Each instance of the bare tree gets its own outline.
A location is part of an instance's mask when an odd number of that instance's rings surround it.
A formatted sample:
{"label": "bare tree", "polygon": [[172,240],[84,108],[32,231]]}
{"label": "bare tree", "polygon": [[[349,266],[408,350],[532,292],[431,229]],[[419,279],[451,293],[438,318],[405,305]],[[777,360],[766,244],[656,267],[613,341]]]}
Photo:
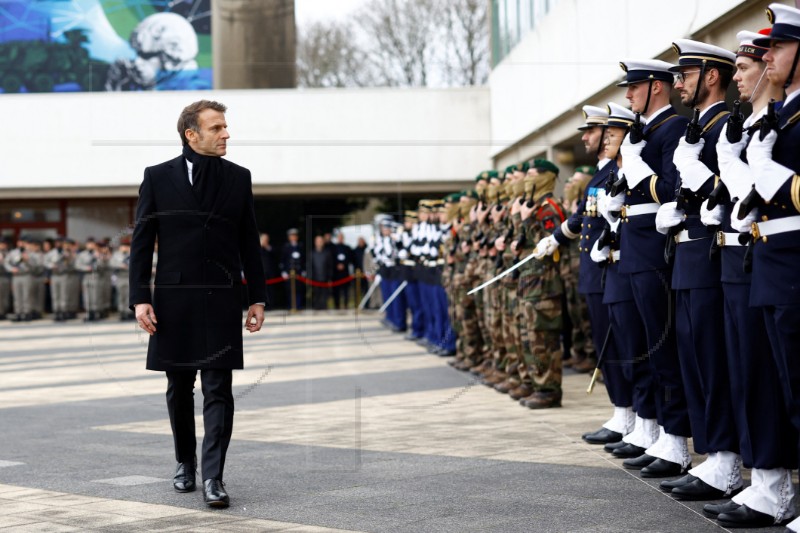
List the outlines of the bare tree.
{"label": "bare tree", "polygon": [[383,84],[391,86],[427,86],[429,82],[429,75],[434,63],[438,38],[442,32],[439,23],[442,12],[440,0],[373,0],[357,12],[358,24],[364,33],[367,44],[366,49],[369,59],[381,76]]}
{"label": "bare tree", "polygon": [[485,83],[488,77],[490,52],[488,18],[488,2],[484,0],[371,0],[354,14],[354,23],[321,22],[313,23],[300,33],[297,53],[298,61],[298,84],[305,87],[476,85]]}
{"label": "bare tree", "polygon": [[445,61],[443,67],[448,81],[451,85],[462,86],[482,85],[487,81],[490,70],[490,56],[488,2],[484,0],[449,0],[445,9],[443,20],[446,38]]}
{"label": "bare tree", "polygon": [[315,22],[306,27],[300,34],[297,47],[298,83],[299,87],[339,87],[372,86],[376,84],[371,66],[367,63],[366,55],[353,38],[353,28],[347,23],[331,22]]}

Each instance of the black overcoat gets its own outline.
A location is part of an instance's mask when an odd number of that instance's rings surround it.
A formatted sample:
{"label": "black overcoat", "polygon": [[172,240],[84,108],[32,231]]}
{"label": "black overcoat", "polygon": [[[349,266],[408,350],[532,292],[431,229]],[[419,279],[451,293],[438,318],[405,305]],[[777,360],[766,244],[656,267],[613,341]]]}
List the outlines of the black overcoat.
{"label": "black overcoat", "polygon": [[[187,369],[241,369],[243,365],[242,271],[247,281],[249,305],[265,301],[265,283],[254,211],[250,170],[223,159],[223,175],[210,211],[203,211],[189,181],[186,164],[182,156],[146,169],[139,193],[130,257],[130,304],[151,303],[158,321],[156,333],[149,339],[147,369],[161,371]],[[154,288],[151,292],[151,276],[153,249],[158,241],[158,259]]]}

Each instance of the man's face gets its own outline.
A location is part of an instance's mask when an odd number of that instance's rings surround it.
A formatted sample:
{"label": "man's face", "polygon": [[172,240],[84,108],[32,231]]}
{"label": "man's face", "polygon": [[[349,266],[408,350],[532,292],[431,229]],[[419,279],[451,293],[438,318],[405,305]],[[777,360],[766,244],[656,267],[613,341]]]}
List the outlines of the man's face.
{"label": "man's face", "polygon": [[[766,75],[770,82],[775,85],[783,85],[788,78],[798,45],[798,41],[772,41],[768,52],[764,55],[763,59],[766,64]],[[795,81],[798,75],[795,73]]]}
{"label": "man's face", "polygon": [[642,113],[646,104],[647,100],[649,83],[643,83],[637,83],[627,86],[626,95],[626,99],[630,102],[632,111],[636,113]]}
{"label": "man's face", "polygon": [[337,243],[340,244],[344,244],[345,238],[343,233],[339,233],[337,236]]}
{"label": "man's face", "polygon": [[324,246],[325,242],[324,238],[322,236],[319,236],[315,237],[314,242],[315,247],[317,250],[321,250]]}
{"label": "man's face", "polygon": [[421,222],[425,222],[429,221],[429,213],[425,211],[421,210],[420,210],[418,215],[419,217],[419,221]]}
{"label": "man's face", "polygon": [[612,127],[608,127],[606,130],[606,134],[604,138],[606,157],[613,159],[617,158],[618,151],[625,134],[626,130],[622,128]]}
{"label": "man's face", "polygon": [[262,247],[266,247],[269,246],[269,235],[265,233],[260,235],[260,243]]}
{"label": "man's face", "polygon": [[[697,85],[700,81],[700,68],[695,66],[690,66],[685,68],[681,68],[680,71],[683,76],[683,81],[676,80],[674,84],[675,88],[679,91],[681,102],[685,107],[691,107],[692,103],[697,87]],[[700,88],[697,99],[697,103],[704,101],[708,96],[708,89],[707,84],[703,83]]]}
{"label": "man's face", "polygon": [[208,156],[222,156],[226,155],[227,147],[227,141],[230,137],[227,130],[227,124],[223,113],[210,109],[205,109],[198,114],[198,133],[188,129],[186,134],[189,145],[197,154]]}
{"label": "man's face", "polygon": [[732,80],[736,82],[739,95],[741,101],[746,102],[752,101],[754,94],[754,90],[764,70],[765,64],[747,57],[738,57],[736,60],[736,71]]}
{"label": "man's face", "polygon": [[298,240],[298,235],[294,233],[288,235],[288,239],[291,244],[297,244]]}
{"label": "man's face", "polygon": [[586,153],[592,155],[598,152],[598,146],[602,133],[602,127],[590,127],[589,129],[585,130],[581,138],[581,139],[584,144]]}

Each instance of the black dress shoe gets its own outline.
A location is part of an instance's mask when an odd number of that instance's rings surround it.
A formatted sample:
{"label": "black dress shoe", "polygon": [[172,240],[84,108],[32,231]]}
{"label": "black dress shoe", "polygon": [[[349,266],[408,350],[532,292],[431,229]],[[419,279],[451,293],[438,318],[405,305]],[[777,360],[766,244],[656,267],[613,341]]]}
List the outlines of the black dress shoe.
{"label": "black dress shoe", "polygon": [[717,520],[720,525],[730,528],[754,528],[767,527],[775,525],[775,519],[773,516],[751,509],[745,505],[741,505],[736,509],[729,512],[721,513],[717,516]]}
{"label": "black dress shoe", "polygon": [[624,446],[613,450],[612,454],[616,457],[621,458],[635,458],[640,456],[644,454],[645,450],[646,449],[629,443]]}
{"label": "black dress shoe", "polygon": [[173,486],[176,491],[180,493],[193,492],[196,488],[195,473],[196,467],[195,463],[178,463],[173,481]]}
{"label": "black dress shoe", "polygon": [[700,478],[698,478],[690,474],[686,474],[688,475],[672,480],[667,480],[663,481],[659,484],[659,488],[663,491],[669,493],[674,489],[692,482]]}
{"label": "black dress shoe", "polygon": [[623,436],[621,433],[610,430],[603,427],[596,431],[582,435],[583,440],[590,444],[604,444],[621,441]]}
{"label": "black dress shoe", "polygon": [[734,511],[741,506],[731,500],[721,504],[706,504],[703,508],[703,512],[707,517],[712,518],[716,518],[720,514],[724,513],[728,513]]}
{"label": "black dress shoe", "polygon": [[229,497],[224,488],[224,484],[221,480],[213,479],[206,479],[204,482],[204,501],[209,507],[220,508],[225,508],[229,506]]}
{"label": "black dress shoe", "polygon": [[[699,478],[690,483],[674,488],[671,493],[676,498],[682,500],[697,501],[721,499],[726,497],[726,491],[721,490],[709,485]],[[732,492],[731,496],[742,490],[740,488]]]}
{"label": "black dress shoe", "polygon": [[680,464],[661,459],[657,459],[646,467],[642,469],[640,473],[643,478],[654,478],[680,476],[686,473],[686,470]]}
{"label": "black dress shoe", "polygon": [[614,450],[629,445],[625,441],[621,440],[620,441],[606,444],[603,448],[604,450],[605,451],[609,453],[613,453]]}
{"label": "black dress shoe", "polygon": [[644,453],[638,457],[626,459],[622,463],[624,468],[634,470],[640,470],[648,466],[654,462],[657,459]]}

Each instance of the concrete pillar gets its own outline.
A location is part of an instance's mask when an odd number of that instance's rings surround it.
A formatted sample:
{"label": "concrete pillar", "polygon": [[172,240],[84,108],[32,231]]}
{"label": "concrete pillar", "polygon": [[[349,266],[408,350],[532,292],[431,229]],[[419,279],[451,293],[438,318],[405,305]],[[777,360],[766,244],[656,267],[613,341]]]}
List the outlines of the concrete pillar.
{"label": "concrete pillar", "polygon": [[212,5],[212,32],[214,89],[294,88],[296,84],[296,33],[293,0],[213,0]]}

